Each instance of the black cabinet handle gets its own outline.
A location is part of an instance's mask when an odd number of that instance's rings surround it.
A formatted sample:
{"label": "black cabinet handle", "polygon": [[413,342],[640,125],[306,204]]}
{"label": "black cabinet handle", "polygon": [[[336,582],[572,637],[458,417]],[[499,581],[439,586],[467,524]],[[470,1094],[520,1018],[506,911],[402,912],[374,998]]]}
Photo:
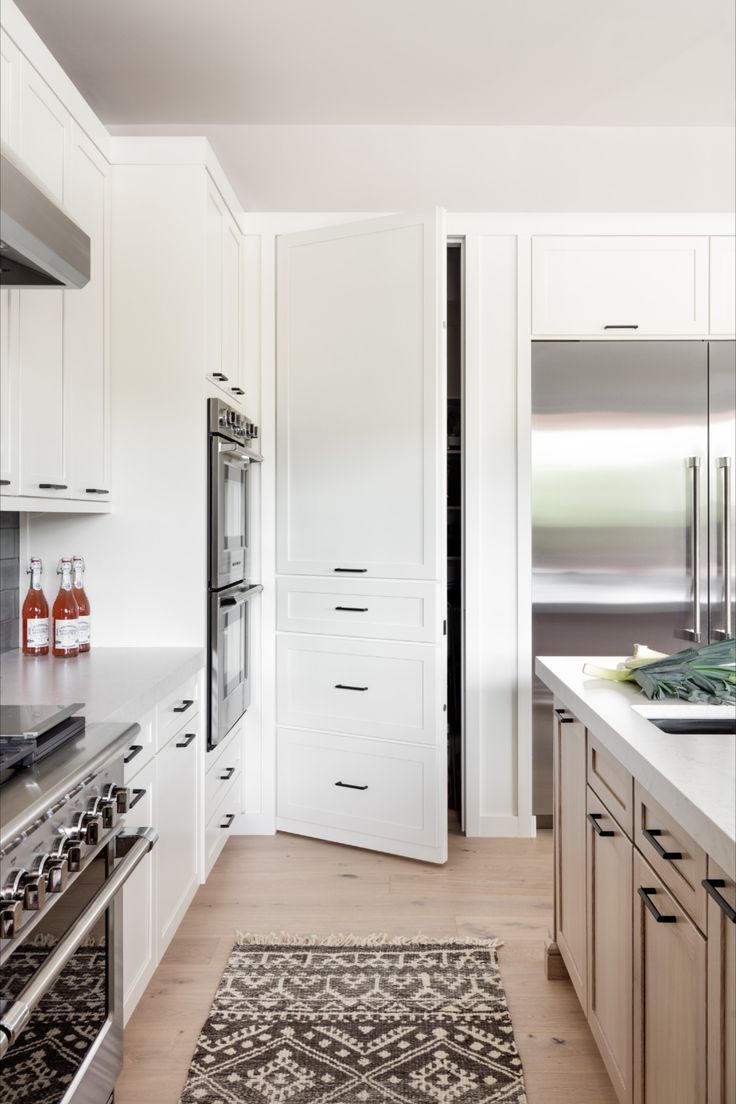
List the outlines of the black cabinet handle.
{"label": "black cabinet handle", "polygon": [[145,788],[133,788],[133,794],[134,796],[128,805],[128,811],[130,811],[143,797],[147,792]]}
{"label": "black cabinet handle", "polygon": [[38,483],[39,489],[52,489],[57,490],[68,489],[68,486],[66,485],[51,483]]}
{"label": "black cabinet handle", "polygon": [[661,858],[668,860],[682,860],[683,856],[681,852],[673,851],[666,851],[664,847],[659,843],[657,837],[663,835],[662,830],[656,829],[643,829],[642,834],[647,840]]}
{"label": "black cabinet handle", "polygon": [[356,790],[364,791],[368,789],[368,785],[357,785],[345,783],[341,781],[337,781],[334,785],[341,788],[348,788]]}
{"label": "black cabinet handle", "polygon": [[221,822],[220,827],[226,829],[230,827],[234,821],[235,817],[235,814],[229,814],[225,816],[225,821]]}
{"label": "black cabinet handle", "polygon": [[350,607],[338,605],[339,606],[334,607],[336,611],[359,612],[368,612],[368,607]]}
{"label": "black cabinet handle", "polygon": [[214,379],[218,379],[222,382],[227,382],[229,378],[224,374],[220,372],[213,372],[212,375]]}
{"label": "black cabinet handle", "polygon": [[10,480],[2,479],[4,480],[0,480],[0,486],[9,486],[11,481]]}
{"label": "black cabinet handle", "polygon": [[657,890],[653,888],[647,888],[639,887],[638,894],[645,906],[658,923],[675,923],[677,919],[675,916],[661,914],[656,907],[651,899],[651,895],[656,894]]}
{"label": "black cabinet handle", "polygon": [[123,762],[126,764],[132,761],[143,749],[143,745],[131,745],[128,754],[123,757]]}
{"label": "black cabinet handle", "polygon": [[358,569],[343,568],[337,567],[332,570],[336,573],[367,573],[367,569],[364,568]]}
{"label": "black cabinet handle", "polygon": [[85,493],[92,494],[106,495],[110,493],[108,489],[94,488],[89,488],[89,487],[85,489]]}
{"label": "black cabinet handle", "polygon": [[574,723],[575,719],[573,716],[569,715],[567,711],[563,708],[555,708],[554,711],[560,723]]}
{"label": "black cabinet handle", "polygon": [[736,923],[736,910],[730,904],[718,891],[718,889],[725,888],[727,883],[722,879],[704,879],[701,884],[709,895],[716,903],[726,916],[732,923]]}
{"label": "black cabinet handle", "polygon": [[354,686],[342,684],[335,684],[334,689],[364,692],[368,690],[368,686]]}
{"label": "black cabinet handle", "polygon": [[602,818],[603,814],[597,813],[590,813],[586,816],[590,824],[591,824],[597,835],[604,837],[613,837],[616,833],[612,830],[604,830],[598,822]]}
{"label": "black cabinet handle", "polygon": [[245,393],[243,389],[239,387],[231,387],[230,389],[232,393],[236,394],[237,395],[244,395]]}
{"label": "black cabinet handle", "polygon": [[194,700],[183,699],[181,705],[173,708],[173,712],[178,713],[182,713],[186,711],[194,704]]}
{"label": "black cabinet handle", "polygon": [[604,330],[636,330],[639,328],[638,324],[609,324],[603,326]]}
{"label": "black cabinet handle", "polygon": [[220,775],[220,780],[229,780],[234,774],[237,768],[233,767],[228,767],[224,772],[224,773]]}
{"label": "black cabinet handle", "polygon": [[187,733],[182,741],[176,743],[176,748],[185,748],[189,746],[196,738],[197,733]]}

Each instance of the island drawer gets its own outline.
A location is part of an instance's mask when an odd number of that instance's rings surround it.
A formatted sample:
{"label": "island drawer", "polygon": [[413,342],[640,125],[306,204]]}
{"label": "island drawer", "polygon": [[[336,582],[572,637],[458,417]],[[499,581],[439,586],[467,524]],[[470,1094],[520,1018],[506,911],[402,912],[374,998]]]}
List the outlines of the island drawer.
{"label": "island drawer", "polygon": [[630,839],[633,835],[634,789],[633,777],[599,742],[589,730],[587,753],[587,781],[589,786],[604,803]]}
{"label": "island drawer", "polygon": [[635,788],[635,844],[686,912],[690,915],[701,931],[706,932],[707,896],[702,883],[707,878],[707,857],[705,852],[684,830],[637,782]]}

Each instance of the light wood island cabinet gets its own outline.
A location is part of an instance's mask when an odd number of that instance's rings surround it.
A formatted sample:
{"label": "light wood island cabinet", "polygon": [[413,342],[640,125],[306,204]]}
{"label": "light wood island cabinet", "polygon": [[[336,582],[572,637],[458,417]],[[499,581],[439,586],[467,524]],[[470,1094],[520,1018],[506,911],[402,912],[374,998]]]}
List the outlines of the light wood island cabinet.
{"label": "light wood island cabinet", "polygon": [[555,863],[555,932],[546,952],[549,978],[564,976],[562,961],[580,1001],[619,1100],[624,1104],[733,1104],[736,1099],[736,883],[722,871],[679,823],[558,699],[554,711]]}

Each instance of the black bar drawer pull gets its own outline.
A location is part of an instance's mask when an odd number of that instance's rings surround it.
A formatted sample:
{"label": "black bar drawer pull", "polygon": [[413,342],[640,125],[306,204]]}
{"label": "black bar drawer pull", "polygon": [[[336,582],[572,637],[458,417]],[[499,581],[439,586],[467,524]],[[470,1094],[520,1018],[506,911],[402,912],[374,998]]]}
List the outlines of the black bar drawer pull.
{"label": "black bar drawer pull", "polygon": [[229,780],[234,774],[236,770],[235,766],[231,766],[224,771],[224,773],[219,776],[221,780]]}
{"label": "black bar drawer pull", "polygon": [[636,330],[639,328],[638,324],[609,324],[603,326],[604,330]]}
{"label": "black bar drawer pull", "polygon": [[656,907],[651,899],[651,895],[656,894],[657,890],[653,888],[647,888],[639,887],[638,894],[645,906],[658,923],[675,923],[677,919],[675,916],[661,914]]}
{"label": "black bar drawer pull", "polygon": [[145,788],[134,788],[133,793],[134,797],[132,799],[129,803],[128,808],[128,812],[137,804],[141,801],[143,797],[147,792]]}
{"label": "black bar drawer pull", "polygon": [[342,684],[335,684],[335,689],[344,690],[356,691],[360,692],[364,692],[368,690],[368,686],[354,686]]}
{"label": "black bar drawer pull", "polygon": [[736,910],[730,904],[717,890],[725,888],[727,883],[722,879],[704,879],[701,884],[709,895],[716,903],[726,916],[732,923],[736,923]]}
{"label": "black bar drawer pull", "polygon": [[613,830],[604,830],[598,822],[602,818],[603,814],[597,813],[590,813],[586,816],[589,822],[590,823],[598,836],[605,837],[613,837],[615,834]]}
{"label": "black bar drawer pull", "polygon": [[187,733],[184,737],[183,741],[175,743],[177,748],[185,748],[189,746],[196,738],[197,733]]}
{"label": "black bar drawer pull", "polygon": [[339,606],[334,607],[336,611],[357,612],[368,612],[368,607],[352,607],[337,605]]}
{"label": "black bar drawer pull", "polygon": [[358,785],[345,783],[341,781],[337,781],[334,785],[341,788],[348,788],[356,790],[364,791],[368,789],[368,785]]}
{"label": "black bar drawer pull", "polygon": [[220,823],[220,827],[224,829],[230,828],[235,819],[235,814],[227,814],[224,821]]}
{"label": "black bar drawer pull", "polygon": [[108,489],[92,488],[89,487],[85,489],[85,493],[92,494],[106,495],[110,493]]}
{"label": "black bar drawer pull", "polygon": [[182,713],[186,711],[194,704],[194,700],[183,699],[181,705],[173,707],[173,712],[178,713]]}
{"label": "black bar drawer pull", "polygon": [[10,480],[2,479],[4,480],[0,480],[0,486],[9,486],[11,482]]}
{"label": "black bar drawer pull", "polygon": [[224,374],[220,372],[214,372],[212,374],[214,378],[222,382],[227,382],[229,378]]}
{"label": "black bar drawer pull", "polygon": [[51,483],[38,483],[39,489],[45,489],[62,490],[69,489],[67,485]]}
{"label": "black bar drawer pull", "polygon": [[568,714],[567,710],[560,708],[556,708],[554,711],[560,723],[574,723],[575,719],[572,715]]}
{"label": "black bar drawer pull", "polygon": [[123,762],[126,764],[132,761],[143,749],[143,745],[131,745],[129,749],[128,754],[123,757]]}
{"label": "black bar drawer pull", "polygon": [[230,390],[237,395],[242,395],[245,393],[243,389],[239,387],[231,387]]}
{"label": "black bar drawer pull", "polygon": [[337,567],[332,570],[337,573],[366,573],[367,569],[363,568],[359,569],[343,568]]}
{"label": "black bar drawer pull", "polygon": [[668,860],[682,860],[683,856],[681,852],[675,851],[666,851],[664,847],[659,843],[657,837],[663,835],[662,830],[656,829],[643,829],[642,834],[647,840],[661,858]]}

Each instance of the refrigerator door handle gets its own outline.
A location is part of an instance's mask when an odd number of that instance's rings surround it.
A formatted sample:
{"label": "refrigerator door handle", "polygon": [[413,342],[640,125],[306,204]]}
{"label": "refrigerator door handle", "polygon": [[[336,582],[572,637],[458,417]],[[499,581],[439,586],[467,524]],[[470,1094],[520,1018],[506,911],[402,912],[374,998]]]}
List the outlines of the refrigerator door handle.
{"label": "refrigerator door handle", "polygon": [[692,499],[691,544],[692,598],[692,628],[682,630],[683,637],[697,643],[702,640],[701,621],[701,565],[700,530],[700,458],[696,456],[687,457],[687,467],[692,473]]}
{"label": "refrigerator door handle", "polygon": [[714,630],[713,634],[716,639],[729,639],[733,636],[731,579],[732,575],[730,529],[731,525],[730,508],[731,484],[731,457],[723,456],[716,459],[716,467],[722,474],[723,509],[721,519],[721,548],[723,579],[724,627]]}

